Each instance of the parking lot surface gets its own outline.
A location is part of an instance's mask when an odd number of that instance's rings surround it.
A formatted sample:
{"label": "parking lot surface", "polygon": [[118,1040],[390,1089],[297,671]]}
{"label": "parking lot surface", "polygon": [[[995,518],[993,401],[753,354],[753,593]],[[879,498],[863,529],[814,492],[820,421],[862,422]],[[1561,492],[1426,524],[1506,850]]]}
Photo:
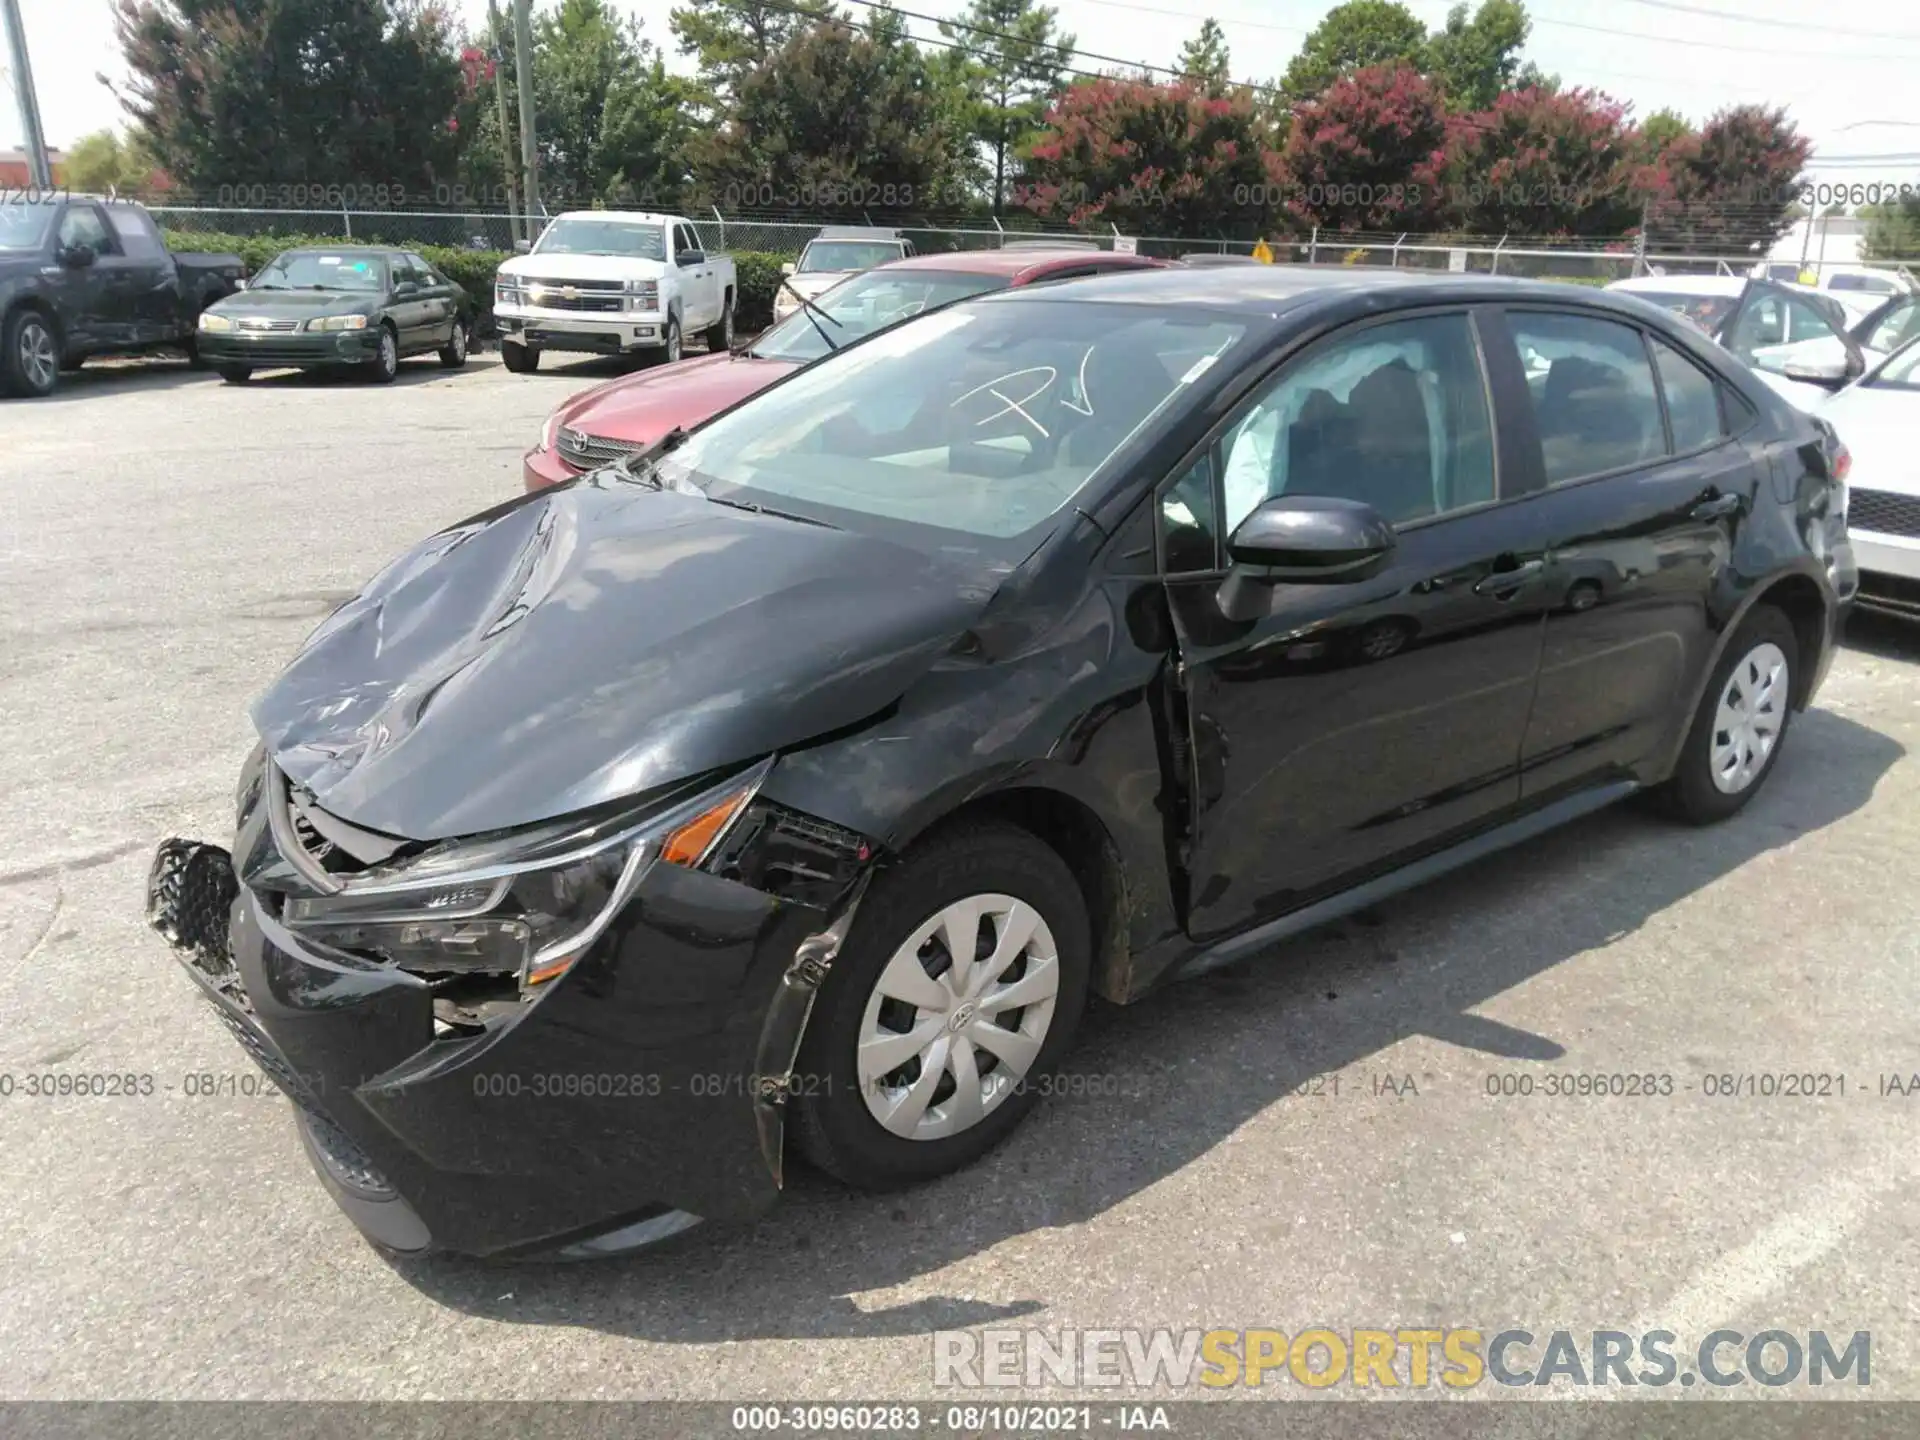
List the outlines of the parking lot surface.
{"label": "parking lot surface", "polygon": [[[153,844],[171,833],[227,841],[234,779],[252,739],[246,709],[312,627],[391,556],[431,530],[518,492],[519,457],[554,402],[612,371],[586,362],[510,377],[488,354],[457,375],[414,361],[391,388],[284,376],[237,389],[174,364],[83,372],[48,402],[0,404],[0,1074],[151,1075],[149,1095],[0,1099],[0,1394],[10,1398],[755,1398],[933,1396],[932,1333],[959,1328],[1476,1328],[1674,1330],[1685,1344],[1714,1329],[1871,1332],[1874,1398],[1920,1395],[1920,1094],[1882,1093],[1920,1070],[1920,631],[1863,622],[1756,803],[1720,829],[1681,830],[1630,806],[1606,813],[1277,952],[1089,1020],[1070,1068],[1082,1081],[974,1170],[904,1194],[859,1197],[802,1171],[771,1218],[609,1264],[501,1267],[454,1261],[388,1264],[364,1244],[311,1177],[284,1099],[256,1093],[249,1065],[142,920],[142,885]],[[1547,1095],[1550,1074],[1672,1075],[1672,1095]],[[1766,1075],[1845,1076],[1844,1095],[1769,1096]]]}

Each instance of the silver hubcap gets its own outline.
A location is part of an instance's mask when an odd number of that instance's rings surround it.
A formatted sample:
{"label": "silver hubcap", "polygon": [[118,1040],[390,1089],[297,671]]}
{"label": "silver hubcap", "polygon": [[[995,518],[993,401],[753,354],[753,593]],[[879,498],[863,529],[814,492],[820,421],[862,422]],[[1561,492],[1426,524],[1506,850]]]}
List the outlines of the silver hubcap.
{"label": "silver hubcap", "polygon": [[23,324],[18,340],[18,352],[21,369],[34,389],[44,389],[51,384],[57,372],[57,360],[50,332],[39,322],[30,320]]}
{"label": "silver hubcap", "polygon": [[730,307],[723,313],[723,348],[731,348],[734,338],[733,314]]}
{"label": "silver hubcap", "polygon": [[1054,939],[1040,914],[1027,903],[1003,894],[983,894],[953,902],[922,923],[892,955],[869,997],[860,1031],[856,1069],[868,1110],[888,1131],[907,1139],[930,1140],[958,1134],[976,1125],[1009,1097],[1031,1069],[1051,1026],[1059,984],[1059,961]]}
{"label": "silver hubcap", "polygon": [[397,347],[391,334],[383,334],[380,343],[379,362],[383,371],[391,371],[397,366]]}
{"label": "silver hubcap", "polygon": [[463,326],[457,323],[452,330],[451,342],[454,355],[458,358],[466,358],[468,343],[466,332]]}
{"label": "silver hubcap", "polygon": [[1734,794],[1745,790],[1760,773],[1779,738],[1785,717],[1789,688],[1787,659],[1779,647],[1768,641],[1755,647],[1735,665],[1719,698],[1710,753],[1712,779],[1721,793]]}
{"label": "silver hubcap", "polygon": [[669,362],[677,361],[681,355],[681,340],[677,325],[670,325],[666,336],[666,354]]}

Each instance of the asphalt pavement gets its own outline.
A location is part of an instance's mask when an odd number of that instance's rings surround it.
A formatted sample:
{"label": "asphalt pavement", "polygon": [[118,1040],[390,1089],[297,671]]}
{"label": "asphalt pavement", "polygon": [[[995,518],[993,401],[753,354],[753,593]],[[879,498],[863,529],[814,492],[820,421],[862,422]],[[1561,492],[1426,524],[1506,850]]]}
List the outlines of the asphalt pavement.
{"label": "asphalt pavement", "polygon": [[[613,371],[588,361],[516,378],[486,354],[456,375],[416,360],[391,388],[282,376],[237,389],[177,364],[82,372],[48,402],[0,404],[0,1078],[1,1398],[936,1398],[934,1332],[1005,1327],[1061,1333],[1140,1328],[1655,1330],[1871,1334],[1871,1386],[1827,1389],[1880,1399],[1920,1397],[1920,1094],[1899,1093],[1920,1067],[1920,629],[1863,623],[1758,801],[1727,826],[1694,831],[1621,807],[1258,959],[1088,1020],[1070,1071],[1082,1079],[979,1167],[905,1194],[860,1197],[801,1170],[771,1218],[604,1265],[389,1264],[364,1244],[311,1177],[284,1100],[268,1092],[142,919],[142,884],[153,845],[172,833],[226,841],[237,769],[252,741],[246,709],[313,626],[389,558],[429,531],[518,492],[518,458],[557,399]],[[1672,1076],[1671,1093],[1548,1094],[1548,1076],[1582,1076]],[[26,1094],[28,1075],[151,1077],[120,1096]]]}

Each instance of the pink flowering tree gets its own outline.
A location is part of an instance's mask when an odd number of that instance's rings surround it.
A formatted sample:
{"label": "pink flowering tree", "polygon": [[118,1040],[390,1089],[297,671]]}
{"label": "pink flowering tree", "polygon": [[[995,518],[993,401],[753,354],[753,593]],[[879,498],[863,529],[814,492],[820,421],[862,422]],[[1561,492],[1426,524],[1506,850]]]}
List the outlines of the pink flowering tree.
{"label": "pink flowering tree", "polygon": [[1441,92],[1434,83],[1407,64],[1368,67],[1333,82],[1317,99],[1297,105],[1281,160],[1287,209],[1302,223],[1342,231],[1423,232],[1436,228],[1442,213],[1441,186],[1447,154],[1448,124]]}

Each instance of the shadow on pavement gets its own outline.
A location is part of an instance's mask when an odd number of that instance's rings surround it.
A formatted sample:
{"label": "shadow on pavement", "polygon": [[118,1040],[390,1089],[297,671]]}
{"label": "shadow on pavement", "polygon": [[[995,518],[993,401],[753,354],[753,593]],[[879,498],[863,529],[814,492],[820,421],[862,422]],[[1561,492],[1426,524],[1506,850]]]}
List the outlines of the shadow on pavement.
{"label": "shadow on pavement", "polygon": [[[521,1323],[578,1326],[660,1342],[893,1337],[1008,1320],[1046,1308],[1045,1294],[1002,1305],[952,1294],[890,1306],[875,1292],[917,1281],[1015,1236],[1093,1218],[1194,1162],[1264,1109],[1320,1074],[1349,1067],[1414,1034],[1506,1058],[1558,1059],[1564,1044],[1470,1014],[1475,1007],[1572,957],[1607,944],[1763,854],[1858,811],[1904,751],[1893,739],[1828,711],[1799,715],[1770,784],[1737,818],[1709,830],[1678,826],[1626,804],[1270,953],[1120,1008],[1100,1007],[1088,1016],[1068,1069],[1089,1091],[1048,1100],[1009,1142],[970,1170],[913,1190],[880,1196],[852,1193],[795,1165],[779,1207],[753,1228],[696,1230],[667,1246],[603,1264],[497,1266],[447,1259],[395,1263],[400,1275],[430,1298],[475,1316]],[[1551,924],[1501,928],[1494,940],[1475,945],[1476,920],[1543,899],[1564,901]],[[1413,949],[1419,937],[1443,937],[1440,945]]]}

